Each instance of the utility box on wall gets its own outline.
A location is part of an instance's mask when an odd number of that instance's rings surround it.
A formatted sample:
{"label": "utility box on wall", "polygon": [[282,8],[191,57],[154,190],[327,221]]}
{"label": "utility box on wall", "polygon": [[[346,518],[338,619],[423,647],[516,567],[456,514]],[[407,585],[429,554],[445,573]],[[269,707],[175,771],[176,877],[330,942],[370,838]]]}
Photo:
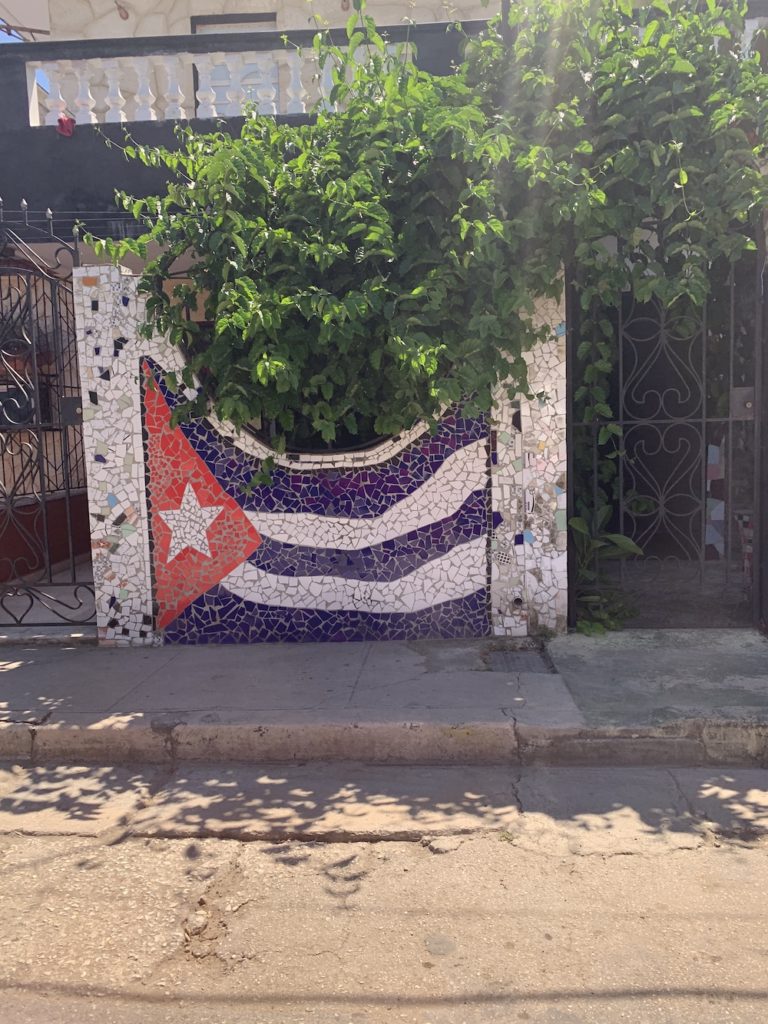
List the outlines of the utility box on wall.
{"label": "utility box on wall", "polygon": [[[532,390],[547,397],[516,403],[500,392],[492,417],[467,417],[460,408],[447,410],[435,432],[421,426],[360,453],[277,455],[255,437],[210,417],[173,426],[172,412],[180,397],[168,384],[166,375],[183,369],[182,353],[161,337],[139,338],[144,312],[134,276],[118,268],[81,268],[75,272],[75,297],[84,405],[83,415],[99,637],[106,644],[342,641],[523,635],[566,627],[565,356],[561,309],[541,311],[552,328],[551,339],[529,355]],[[265,458],[276,460],[270,484],[252,484]]]}

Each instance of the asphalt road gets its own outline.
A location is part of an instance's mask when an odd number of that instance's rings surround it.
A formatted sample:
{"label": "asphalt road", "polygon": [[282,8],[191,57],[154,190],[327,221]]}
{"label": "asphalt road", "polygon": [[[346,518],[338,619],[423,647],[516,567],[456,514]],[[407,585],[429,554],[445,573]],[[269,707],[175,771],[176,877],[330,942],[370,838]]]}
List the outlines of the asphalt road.
{"label": "asphalt road", "polygon": [[[644,813],[640,816],[610,770],[601,774],[576,769],[547,783],[575,795],[572,813],[523,812],[508,827],[403,841],[245,841],[219,838],[151,838],[112,825],[97,835],[5,834],[0,837],[0,1019],[3,1024],[328,1024],[478,1024],[526,1021],[535,1024],[729,1024],[755,1024],[768,1019],[768,838],[760,822],[736,832],[693,817],[671,825],[662,812],[671,781],[668,771],[644,774]],[[768,791],[768,772],[754,772],[741,788],[739,799],[759,808]],[[450,833],[451,809],[446,807],[443,833]]]}

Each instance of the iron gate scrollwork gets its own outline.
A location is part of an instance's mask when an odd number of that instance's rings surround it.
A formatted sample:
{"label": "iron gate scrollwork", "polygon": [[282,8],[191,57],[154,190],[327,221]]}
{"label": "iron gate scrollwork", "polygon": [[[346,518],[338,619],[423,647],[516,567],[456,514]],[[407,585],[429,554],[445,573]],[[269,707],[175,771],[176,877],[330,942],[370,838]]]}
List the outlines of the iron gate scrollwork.
{"label": "iron gate scrollwork", "polygon": [[69,245],[43,229],[36,229],[24,208],[24,222],[13,226],[0,219],[0,528],[0,629],[16,626],[42,626],[91,623],[95,617],[82,428],[82,415],[71,272],[78,259],[77,244]]}
{"label": "iron gate scrollwork", "polygon": [[[758,563],[761,514],[759,420],[762,337],[762,254],[746,255],[736,268],[713,265],[710,297],[703,309],[670,310],[657,300],[642,302],[626,291],[612,309],[600,310],[614,325],[617,355],[606,398],[614,417],[596,423],[572,422],[570,430],[573,450],[571,507],[574,513],[596,518],[598,509],[605,508],[604,529],[628,536],[643,550],[643,555],[598,564],[600,585],[625,599],[631,625],[646,627],[742,626],[760,622],[765,583]],[[577,294],[573,293],[570,328],[572,391],[584,369],[576,355],[580,337]],[[607,448],[599,442],[601,428],[612,422],[621,429],[610,466],[606,463]]]}

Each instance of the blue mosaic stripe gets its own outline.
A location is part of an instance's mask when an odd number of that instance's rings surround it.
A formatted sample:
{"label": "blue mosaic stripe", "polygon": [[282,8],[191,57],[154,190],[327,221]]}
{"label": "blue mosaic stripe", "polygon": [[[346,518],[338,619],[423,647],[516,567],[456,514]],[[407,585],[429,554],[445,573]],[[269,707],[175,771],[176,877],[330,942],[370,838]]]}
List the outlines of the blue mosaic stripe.
{"label": "blue mosaic stripe", "polygon": [[165,644],[249,643],[264,642],[342,642],[376,640],[410,640],[434,638],[465,639],[489,635],[490,629],[485,587],[459,600],[444,603],[413,613],[378,613],[289,608],[259,605],[233,595],[218,585],[192,603],[165,631]]}
{"label": "blue mosaic stripe", "polygon": [[418,567],[466,542],[486,534],[488,527],[488,511],[489,489],[474,492],[454,515],[379,544],[353,551],[308,547],[282,543],[263,536],[261,544],[249,559],[252,564],[272,574],[287,576],[336,576],[346,578],[386,582],[400,578]]}
{"label": "blue mosaic stripe", "polygon": [[[271,484],[258,486],[246,493],[247,486],[260,469],[260,461],[237,448],[220,435],[203,419],[182,424],[181,429],[194,449],[206,463],[221,487],[247,511],[313,514],[356,519],[375,518],[427,483],[447,458],[460,449],[476,441],[488,439],[489,433],[486,417],[466,418],[457,409],[442,419],[434,436],[423,435],[389,460],[370,467],[354,468],[349,466],[333,469],[305,471],[279,466],[274,469]],[[162,393],[173,410],[180,399],[166,387],[159,367],[148,360]]]}

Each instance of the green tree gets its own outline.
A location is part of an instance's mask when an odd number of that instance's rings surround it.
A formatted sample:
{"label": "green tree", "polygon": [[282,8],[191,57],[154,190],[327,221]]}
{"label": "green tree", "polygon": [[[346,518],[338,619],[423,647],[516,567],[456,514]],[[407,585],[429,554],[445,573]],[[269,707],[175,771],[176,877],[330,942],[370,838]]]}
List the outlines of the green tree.
{"label": "green tree", "polygon": [[[144,255],[150,241],[162,247],[141,276],[150,324],[188,350],[188,381],[197,374],[207,391],[186,413],[200,412],[207,401],[236,426],[255,420],[275,424],[275,445],[301,444],[316,434],[328,442],[398,432],[420,418],[433,420],[445,404],[469,397],[474,407],[489,408],[492,386],[505,379],[513,390],[528,390],[524,354],[538,338],[531,316],[537,297],[558,295],[563,262],[575,273],[586,318],[578,396],[585,421],[610,421],[607,386],[616,348],[611,325],[600,312],[630,286],[638,297],[701,304],[707,292],[709,267],[717,259],[735,260],[753,241],[766,199],[765,162],[766,81],[757,59],[742,52],[744,3],[696,0],[521,0],[512,5],[505,33],[497,18],[481,38],[468,41],[466,59],[451,77],[432,77],[408,60],[408,48],[393,56],[359,1],[347,25],[348,48],[332,47],[319,32],[315,44],[321,62],[332,62],[336,112],[318,109],[308,125],[280,125],[267,116],[249,115],[239,137],[181,130],[176,151],[128,145],[127,154],[168,170],[170,182],[164,196],[120,201],[148,226],[142,239],[102,243],[116,260],[129,248]],[[603,444],[616,446],[616,427],[606,422],[600,429]],[[187,311],[201,303],[208,327],[190,321]],[[183,265],[183,280],[169,296],[163,285]],[[605,238],[624,239],[629,249],[616,250]]]}
{"label": "green tree", "polygon": [[[518,173],[510,174],[502,199],[511,211],[527,203],[535,220],[551,218],[557,227],[554,244],[575,274],[585,314],[618,302],[623,289],[630,289],[640,302],[656,297],[669,309],[676,304],[701,306],[710,288],[710,267],[721,258],[733,264],[746,249],[753,249],[768,194],[765,175],[768,83],[757,56],[743,51],[745,3],[710,0],[650,0],[638,5],[629,0],[524,0],[511,6],[512,42],[491,35],[476,46],[468,68],[468,84],[500,118],[509,137],[526,141],[519,148],[515,173],[522,163],[528,171],[527,189],[520,193]],[[611,416],[604,385],[615,355],[612,324],[596,322],[580,353],[584,363],[580,397],[585,420]]]}
{"label": "green tree", "polygon": [[[219,415],[239,426],[252,420],[277,424],[276,445],[302,444],[316,434],[326,441],[395,433],[421,419],[433,420],[446,404],[467,399],[471,408],[489,408],[491,385],[509,377],[517,388],[527,388],[523,351],[538,337],[530,319],[534,295],[556,293],[559,255],[551,245],[532,260],[529,242],[499,205],[491,165],[511,152],[509,139],[499,136],[463,73],[438,78],[417,69],[405,48],[391,55],[370,18],[360,10],[349,19],[349,48],[328,47],[319,33],[316,42],[320,60],[333,63],[332,112],[318,108],[310,124],[295,126],[251,113],[238,137],[180,130],[178,151],[128,145],[127,154],[168,169],[171,178],[166,195],[139,200],[122,194],[121,202],[149,227],[144,237],[105,245],[116,259],[129,248],[145,255],[149,241],[160,243],[161,254],[148,262],[141,281],[151,325],[187,347],[189,378],[199,374]],[[184,280],[169,295],[163,286],[182,264]],[[203,304],[206,328],[188,319],[189,307]]]}

